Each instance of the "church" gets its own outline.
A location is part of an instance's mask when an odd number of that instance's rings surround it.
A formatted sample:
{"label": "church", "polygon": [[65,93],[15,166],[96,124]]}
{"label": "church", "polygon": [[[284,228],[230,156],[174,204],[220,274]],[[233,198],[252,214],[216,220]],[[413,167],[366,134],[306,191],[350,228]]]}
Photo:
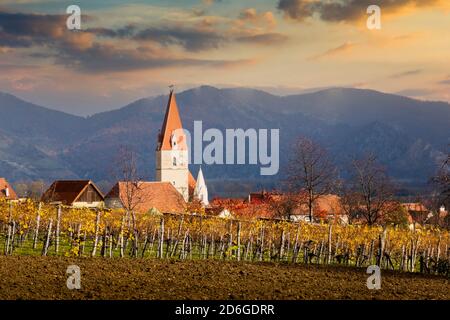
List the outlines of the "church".
{"label": "church", "polygon": [[131,203],[127,195],[130,184],[123,181],[117,182],[105,198],[105,205],[109,208],[125,208],[134,207],[136,211],[143,213],[148,212],[155,209],[162,213],[184,213],[187,207],[187,203],[193,200],[197,200],[205,207],[209,206],[208,196],[208,192],[202,170],[199,170],[197,179],[194,178],[189,169],[189,151],[178,108],[176,101],[175,93],[171,90],[169,96],[162,127],[157,138],[156,157],[156,181],[149,182],[143,181],[139,182],[139,185],[135,191],[138,203]]}
{"label": "church", "polygon": [[158,137],[156,152],[156,181],[171,183],[175,188],[183,197],[186,202],[192,199],[197,199],[205,206],[209,205],[208,196],[208,192],[201,168],[200,168],[196,181],[193,177],[188,167],[189,151],[178,108],[174,91],[171,89],[161,130]]}

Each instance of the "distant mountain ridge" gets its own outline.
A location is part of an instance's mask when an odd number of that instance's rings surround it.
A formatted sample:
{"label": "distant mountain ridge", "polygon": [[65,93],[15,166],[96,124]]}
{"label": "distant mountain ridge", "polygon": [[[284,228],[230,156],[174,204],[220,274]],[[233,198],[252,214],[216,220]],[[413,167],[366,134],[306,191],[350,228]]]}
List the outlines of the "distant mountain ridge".
{"label": "distant mountain ridge", "polygon": [[[412,183],[426,180],[447,152],[450,141],[450,104],[442,102],[426,102],[370,90],[335,88],[291,96],[277,96],[258,90],[240,88],[220,89],[208,86],[204,86],[178,93],[177,99],[184,127],[192,131],[194,120],[202,120],[204,130],[211,127],[220,129],[233,128],[280,128],[280,153],[282,165],[286,163],[292,143],[300,135],[310,136],[327,147],[340,167],[345,167],[352,157],[371,151],[375,152],[397,180]],[[13,181],[43,179],[47,181],[69,178],[88,178],[98,181],[111,181],[112,161],[120,145],[130,145],[137,151],[139,168],[144,179],[154,179],[154,171],[156,138],[162,123],[168,96],[141,99],[119,109],[101,113],[85,118],[49,109],[26,102],[8,94],[0,94],[0,176],[4,176]],[[251,180],[276,183],[282,175],[260,179],[258,166],[241,165],[227,166],[202,166],[207,180],[216,181],[212,192],[222,193],[220,181],[228,179],[235,181]]]}

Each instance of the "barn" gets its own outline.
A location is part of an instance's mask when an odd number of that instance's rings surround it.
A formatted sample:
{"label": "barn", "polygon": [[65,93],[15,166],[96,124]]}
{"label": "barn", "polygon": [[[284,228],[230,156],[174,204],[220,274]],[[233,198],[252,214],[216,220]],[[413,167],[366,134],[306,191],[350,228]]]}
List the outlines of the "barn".
{"label": "barn", "polygon": [[90,180],[59,180],[54,182],[42,196],[41,201],[47,203],[61,203],[64,205],[80,208],[98,208],[104,206],[104,196],[95,184]]}

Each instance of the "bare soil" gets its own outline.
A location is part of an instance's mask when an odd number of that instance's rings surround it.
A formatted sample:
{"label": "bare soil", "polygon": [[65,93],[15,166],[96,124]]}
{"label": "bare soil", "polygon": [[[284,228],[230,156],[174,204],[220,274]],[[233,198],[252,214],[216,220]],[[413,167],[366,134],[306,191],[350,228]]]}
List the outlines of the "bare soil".
{"label": "bare soil", "polygon": [[[265,263],[244,263],[221,261],[176,261],[149,259],[124,259],[11,256],[1,256],[0,261],[0,299],[43,299],[47,300],[60,299],[148,299],[167,300],[190,299],[196,300],[209,299],[263,299],[267,300],[280,299],[437,299],[450,300],[450,290],[449,279],[438,276],[382,271],[382,288],[378,290],[369,290],[366,286],[367,275],[365,269],[352,267],[300,265]],[[69,290],[66,285],[68,265],[78,265],[81,269],[81,290]]]}

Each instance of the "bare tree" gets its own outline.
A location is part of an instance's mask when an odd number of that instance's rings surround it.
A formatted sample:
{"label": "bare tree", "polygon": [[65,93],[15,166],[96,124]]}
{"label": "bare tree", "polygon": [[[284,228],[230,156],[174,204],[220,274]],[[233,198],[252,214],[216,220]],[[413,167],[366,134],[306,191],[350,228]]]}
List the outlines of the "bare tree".
{"label": "bare tree", "polygon": [[348,191],[349,192],[348,196],[353,204],[353,210],[362,216],[370,226],[376,223],[383,213],[383,210],[387,208],[387,203],[393,199],[393,186],[385,170],[377,161],[376,155],[368,154],[362,158],[352,161],[352,177]]}
{"label": "bare tree", "polygon": [[36,180],[38,181],[24,182],[20,182],[16,184],[15,185],[15,189],[19,196],[29,198],[35,200],[39,200],[42,196],[45,190],[45,182],[41,180]]}
{"label": "bare tree", "polygon": [[430,197],[429,202],[429,206],[433,209],[434,213],[433,222],[439,226],[448,228],[450,220],[449,215],[441,217],[440,208],[443,205],[448,212],[450,209],[450,154],[448,154],[446,158],[441,165],[438,170],[435,176],[431,178],[431,184],[434,189]]}
{"label": "bare tree", "polygon": [[346,186],[341,189],[340,200],[341,206],[344,213],[348,218],[349,225],[350,224],[362,217],[362,212],[361,208],[363,207],[362,201],[362,197],[357,193],[349,186]]}
{"label": "bare tree", "polygon": [[295,194],[287,192],[288,193],[280,193],[274,192],[271,196],[268,203],[270,210],[274,213],[274,217],[284,219],[290,219],[295,212],[298,207],[299,203],[299,196]]}
{"label": "bare tree", "polygon": [[142,181],[138,173],[136,158],[135,152],[130,147],[120,146],[117,156],[114,162],[114,172],[118,183],[124,185],[124,193],[123,195],[125,199],[122,199],[122,194],[120,194],[120,184],[119,187],[119,197],[126,211],[126,216],[129,217],[131,216],[134,239],[133,244],[133,255],[137,255],[138,231],[136,227],[136,208],[143,202],[148,200],[145,193],[143,190]]}
{"label": "bare tree", "polygon": [[293,156],[288,167],[288,185],[292,192],[296,192],[305,191],[307,195],[306,199],[309,215],[309,220],[313,222],[313,210],[315,201],[321,196],[332,192],[336,185],[336,169],[328,155],[327,151],[318,144],[307,138],[302,137],[295,144],[293,152]]}
{"label": "bare tree", "polygon": [[450,203],[450,154],[448,154],[446,159],[444,160],[437,173],[432,179],[433,184],[437,187],[440,197],[439,201],[443,204],[449,209]]}

